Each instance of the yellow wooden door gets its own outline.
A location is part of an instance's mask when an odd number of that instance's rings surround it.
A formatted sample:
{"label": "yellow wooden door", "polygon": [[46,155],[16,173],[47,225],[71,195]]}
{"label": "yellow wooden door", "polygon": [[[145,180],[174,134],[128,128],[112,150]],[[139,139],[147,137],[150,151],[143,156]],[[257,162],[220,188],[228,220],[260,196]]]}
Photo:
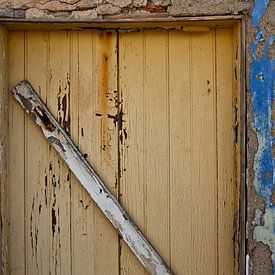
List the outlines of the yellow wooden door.
{"label": "yellow wooden door", "polygon": [[[124,33],[92,31],[13,31],[9,33],[9,84],[11,88],[23,79],[27,79],[38,92],[51,111],[122,204],[175,274],[234,274],[234,239],[236,230],[238,203],[238,186],[236,178],[232,107],[235,102],[233,75],[233,32],[230,27],[199,32],[185,32],[177,30],[153,30]],[[10,274],[146,274],[144,270],[65,165],[11,96],[9,105],[9,196],[10,218]]]}

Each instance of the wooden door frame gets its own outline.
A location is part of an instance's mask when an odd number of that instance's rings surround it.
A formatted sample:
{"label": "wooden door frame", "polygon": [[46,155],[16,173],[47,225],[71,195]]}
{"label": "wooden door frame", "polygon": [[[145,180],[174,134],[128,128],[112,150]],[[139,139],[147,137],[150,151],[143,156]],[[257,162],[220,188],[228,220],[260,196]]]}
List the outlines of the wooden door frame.
{"label": "wooden door frame", "polygon": [[239,210],[239,224],[235,233],[237,236],[238,246],[234,251],[239,251],[238,256],[238,274],[245,274],[246,266],[246,210],[247,206],[246,199],[246,99],[245,92],[246,82],[245,29],[245,24],[246,20],[245,16],[235,15],[227,16],[212,16],[190,17],[163,17],[129,18],[82,20],[58,19],[50,20],[36,19],[31,20],[25,19],[0,19],[0,46],[1,48],[0,59],[0,152],[0,219],[1,224],[0,231],[1,251],[0,260],[1,270],[5,275],[9,268],[9,264],[8,260],[9,254],[8,248],[9,244],[9,223],[8,184],[7,180],[8,166],[8,88],[8,67],[7,63],[8,53],[8,32],[15,30],[53,30],[70,29],[74,30],[99,29],[126,31],[132,29],[156,29],[163,28],[167,29],[176,28],[180,28],[186,31],[203,31],[207,28],[226,27],[232,27],[233,31],[237,37],[236,50],[238,62],[235,65],[233,61],[235,79],[233,84],[239,99],[236,107],[237,113],[237,134],[238,140],[237,145],[238,157],[236,161],[236,166],[237,172],[236,179],[239,184],[240,199]]}

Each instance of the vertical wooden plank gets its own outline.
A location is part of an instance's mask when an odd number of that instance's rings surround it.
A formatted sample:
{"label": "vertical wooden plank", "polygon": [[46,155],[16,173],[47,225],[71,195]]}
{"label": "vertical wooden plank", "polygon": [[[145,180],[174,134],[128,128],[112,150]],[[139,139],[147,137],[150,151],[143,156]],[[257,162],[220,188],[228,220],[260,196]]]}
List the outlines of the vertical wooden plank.
{"label": "vertical wooden plank", "polygon": [[[93,214],[90,210],[89,197],[88,199],[85,191],[81,189],[77,180],[73,174],[71,174],[71,227],[72,229],[71,234],[72,256],[72,274],[83,274],[89,270],[93,273],[93,265],[94,251],[92,243],[89,241],[92,236],[89,225],[92,218]],[[86,97],[86,93],[82,89],[82,79],[83,74],[88,75],[92,73],[87,67],[85,72],[81,71],[80,58],[81,52],[86,58],[86,64],[90,66],[89,50],[80,46],[82,39],[80,38],[83,32],[72,32],[71,41],[72,48],[71,53],[72,71],[71,80],[72,78],[71,89],[77,91],[71,101],[71,107],[72,112],[71,117],[71,135],[76,145],[81,149],[81,143],[79,143],[79,120],[80,122],[79,113],[79,101],[82,97]],[[94,91],[93,90],[91,82],[90,92]],[[88,47],[92,47],[90,43]],[[87,119],[89,116],[87,113]],[[89,105],[87,100],[87,105]]]}
{"label": "vertical wooden plank", "polygon": [[[96,134],[94,131],[94,112],[93,103],[95,95],[93,64],[93,32],[88,31],[82,32],[82,31],[74,35],[73,40],[73,76],[75,79],[72,88],[78,90],[77,96],[74,100],[72,108],[78,112],[72,118],[72,136],[77,143],[80,150],[90,159],[93,154],[90,148],[93,148]],[[95,258],[94,237],[94,204],[86,192],[81,187],[73,175],[72,180],[72,249],[73,253],[72,274],[85,274],[88,270],[94,275]]]}
{"label": "vertical wooden plank", "polygon": [[[120,35],[121,39],[120,48],[120,92],[123,104],[124,120],[120,135],[122,162],[121,195],[123,203],[146,235],[164,259],[169,263],[170,259],[170,239],[169,194],[170,190],[169,181],[169,116],[168,69],[168,32],[163,32],[148,31],[141,34],[137,33]],[[138,265],[126,248],[122,246],[121,268],[124,274],[143,274],[144,270]]]}
{"label": "vertical wooden plank", "polygon": [[[146,226],[147,234],[149,239],[168,265],[170,264],[170,186],[169,176],[170,172],[169,123],[169,119],[170,111],[169,107],[168,72],[168,33],[161,31],[149,31],[145,33],[146,37],[145,52],[145,81],[144,85],[145,109],[145,114],[146,118],[145,123],[146,130],[145,131],[145,153],[146,169],[144,183],[146,190]],[[156,235],[156,227],[158,232]]]}
{"label": "vertical wooden plank", "polygon": [[[75,204],[79,205],[81,198],[75,198],[75,190],[79,190],[79,183],[71,171],[70,170],[71,188],[70,219],[71,227],[70,239],[71,253],[71,274],[83,274],[87,272],[87,270],[92,270],[89,264],[89,259],[88,255],[93,254],[91,247],[89,248],[91,252],[87,252],[84,248],[89,247],[89,243],[87,241],[87,232],[83,232],[83,228],[81,222],[84,222],[90,218],[86,216],[84,220],[80,213],[75,213]],[[79,68],[79,31],[71,31],[70,34],[70,89],[70,100],[69,104],[70,114],[70,133],[73,140],[76,145],[79,146],[79,97],[82,94],[79,90],[79,79],[80,75]],[[81,203],[82,209],[85,209],[84,202]],[[87,63],[90,61],[86,59]],[[82,253],[86,253],[86,256]]]}
{"label": "vertical wooden plank", "polygon": [[190,33],[185,33],[178,31],[170,31],[169,38],[169,76],[170,98],[170,118],[169,122],[170,126],[170,194],[171,206],[170,210],[171,246],[171,267],[175,274],[193,274],[192,265],[192,253],[189,252],[192,248],[192,221],[193,217],[192,208],[193,203],[191,194],[192,186],[192,181],[193,175],[191,175],[191,117],[190,68]]}
{"label": "vertical wooden plank", "polygon": [[234,163],[234,155],[232,109],[232,29],[217,29],[216,34],[216,55],[217,87],[217,135],[218,187],[218,260],[218,274],[234,274],[234,248],[232,242],[234,238],[234,230],[233,226],[234,216],[234,198],[235,194],[234,173],[233,169]]}
{"label": "vertical wooden plank", "polygon": [[0,264],[1,269],[0,270],[0,274],[6,274],[9,272],[8,257],[8,242],[9,236],[8,232],[9,218],[8,195],[8,184],[7,180],[8,174],[8,76],[7,72],[8,68],[8,34],[6,28],[0,26],[0,90],[0,172],[0,215],[1,219],[0,240],[1,247]]}
{"label": "vertical wooden plank", "polygon": [[[120,191],[120,198],[123,206],[134,220],[141,230],[146,234],[145,214],[147,210],[145,205],[146,201],[144,174],[146,170],[145,151],[145,142],[144,138],[145,132],[145,123],[146,119],[145,114],[144,78],[145,74],[145,58],[144,54],[145,38],[144,33],[127,33],[119,35],[119,76],[120,98],[122,99],[124,118],[120,135],[120,150],[121,168]],[[123,241],[121,243],[121,274],[146,274],[145,270]]]}
{"label": "vertical wooden plank", "polygon": [[[26,205],[25,213],[26,233],[25,231],[26,259],[26,270],[27,274],[44,274],[49,272],[49,257],[50,249],[48,240],[50,227],[49,220],[49,201],[48,194],[49,190],[48,183],[48,146],[47,141],[43,138],[42,134],[31,120],[26,119],[25,128],[25,176],[26,182],[25,207]],[[25,44],[25,73],[26,77],[37,91],[45,103],[47,98],[48,74],[48,54],[49,32],[42,32],[30,31],[25,34],[26,39]]]}
{"label": "vertical wooden plank", "polygon": [[[94,111],[93,115],[94,119],[94,147],[89,149],[91,160],[96,170],[104,181],[111,192],[116,196],[118,195],[118,129],[121,124],[123,119],[119,110],[117,79],[117,33],[105,31],[103,32],[95,32],[93,35],[93,53],[94,59],[93,64],[93,68],[95,83],[94,87],[96,92],[93,102],[94,106]],[[95,274],[119,274],[119,250],[117,233],[113,229],[111,225],[97,207],[94,207],[94,237],[95,261]],[[89,122],[85,122],[85,113],[81,114],[83,128],[87,130],[88,137],[90,133]],[[81,107],[85,104],[83,100]],[[108,259],[104,255],[109,255]]]}
{"label": "vertical wooden plank", "polygon": [[[50,146],[49,159],[49,200],[51,229],[49,233],[50,253],[49,259],[50,267],[50,273],[57,274],[70,274],[71,270],[71,251],[70,240],[71,226],[70,219],[71,215],[70,210],[70,187],[70,173],[68,169],[60,159],[55,151]],[[49,63],[49,72],[50,76],[49,85],[48,104],[49,108],[53,114],[58,120],[66,131],[70,132],[70,96],[71,91],[70,82],[70,31],[51,31],[50,35],[49,54],[50,58]]]}
{"label": "vertical wooden plank", "polygon": [[[24,201],[25,193],[24,182],[25,177],[24,168],[25,165],[24,158],[25,153],[24,148],[24,137],[25,133],[24,126],[24,119],[25,115],[22,109],[14,100],[10,94],[9,101],[9,176],[9,186],[10,222],[10,230],[9,234],[10,238],[9,252],[10,258],[10,274],[24,274],[25,270],[25,208]],[[9,32],[9,89],[13,88],[20,81],[24,78],[24,32]]]}
{"label": "vertical wooden plank", "polygon": [[217,188],[216,159],[216,98],[214,70],[215,58],[214,52],[215,48],[215,30],[207,32],[191,34],[191,91],[192,95],[191,104],[191,147],[192,152],[191,161],[192,189],[191,193],[192,199],[192,212],[193,216],[192,221],[192,270],[193,274],[217,274]]}
{"label": "vertical wooden plank", "polygon": [[[78,88],[79,92],[78,101],[78,132],[79,148],[85,155],[92,165],[107,184],[110,190],[116,195],[118,191],[117,181],[118,171],[118,150],[117,146],[118,138],[118,122],[117,71],[116,42],[116,33],[104,32],[96,32],[87,31],[79,33],[78,51],[79,55],[78,60],[79,68],[78,79]],[[74,257],[73,258],[73,273],[85,273],[88,269],[94,274],[119,274],[119,257],[118,236],[101,212],[78,183],[72,186],[72,199],[73,233],[72,231]]]}

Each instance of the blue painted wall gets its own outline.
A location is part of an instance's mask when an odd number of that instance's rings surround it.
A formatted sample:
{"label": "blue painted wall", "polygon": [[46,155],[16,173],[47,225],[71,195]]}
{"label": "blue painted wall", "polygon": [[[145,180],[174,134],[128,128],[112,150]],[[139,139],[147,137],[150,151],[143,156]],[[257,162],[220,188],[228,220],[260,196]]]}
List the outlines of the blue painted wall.
{"label": "blue painted wall", "polygon": [[[275,205],[273,205],[270,198],[274,191],[275,165],[275,161],[272,156],[272,150],[275,140],[271,133],[272,128],[275,126],[275,122],[271,118],[272,106],[274,98],[275,64],[275,60],[268,60],[268,51],[275,38],[272,34],[270,37],[264,37],[263,32],[259,25],[260,21],[266,10],[270,0],[256,0],[252,14],[252,23],[256,33],[256,40],[251,46],[252,59],[251,68],[251,77],[250,86],[253,110],[254,117],[254,121],[251,126],[257,136],[259,146],[255,156],[254,163],[255,178],[253,183],[256,191],[264,200],[266,204],[266,209],[263,217],[264,225],[256,225],[253,236],[255,241],[261,241],[269,246],[272,253],[273,269],[273,274],[275,274]],[[265,45],[263,53],[259,58],[257,54],[257,47],[260,43],[264,43]]]}

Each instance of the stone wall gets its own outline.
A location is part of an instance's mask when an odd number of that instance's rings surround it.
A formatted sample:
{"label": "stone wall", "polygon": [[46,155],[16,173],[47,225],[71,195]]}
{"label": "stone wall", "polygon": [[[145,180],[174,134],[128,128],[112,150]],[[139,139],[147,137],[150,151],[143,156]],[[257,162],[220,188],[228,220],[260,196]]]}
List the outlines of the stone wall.
{"label": "stone wall", "polygon": [[84,19],[88,19],[101,18],[105,16],[117,15],[122,14],[130,16],[141,14],[141,15],[152,14],[152,13],[163,14],[167,13],[173,16],[217,15],[232,14],[237,14],[246,10],[249,10],[250,3],[237,0],[218,0],[214,1],[198,0],[189,0],[185,1],[177,0],[172,1],[170,0],[58,0],[40,0],[36,1],[32,0],[0,0],[0,6],[2,9],[2,15],[8,17],[12,16],[30,19],[38,18],[42,19],[49,18],[61,18]]}
{"label": "stone wall", "polygon": [[101,19],[108,17],[117,18],[132,17],[161,16],[165,17],[172,16],[191,16],[241,14],[246,15],[246,37],[247,41],[246,52],[246,76],[247,84],[246,88],[247,100],[247,187],[247,215],[248,223],[247,232],[248,242],[247,249],[250,274],[275,274],[275,213],[274,209],[275,201],[274,182],[275,168],[275,149],[274,145],[275,131],[274,89],[275,71],[275,0],[257,0],[253,1],[229,0],[111,0],[6,0],[0,0],[0,17],[7,18],[55,20],[62,19],[82,20]]}
{"label": "stone wall", "polygon": [[171,5],[171,0],[112,0],[61,0],[59,1],[55,0],[51,1],[43,0],[38,1],[18,0],[12,1],[0,0],[0,7],[6,9],[7,17],[16,10],[17,16],[22,18],[33,19],[41,18],[45,19],[54,18],[83,19],[92,19],[121,14],[128,15],[132,15],[156,13],[166,13],[170,11]]}

